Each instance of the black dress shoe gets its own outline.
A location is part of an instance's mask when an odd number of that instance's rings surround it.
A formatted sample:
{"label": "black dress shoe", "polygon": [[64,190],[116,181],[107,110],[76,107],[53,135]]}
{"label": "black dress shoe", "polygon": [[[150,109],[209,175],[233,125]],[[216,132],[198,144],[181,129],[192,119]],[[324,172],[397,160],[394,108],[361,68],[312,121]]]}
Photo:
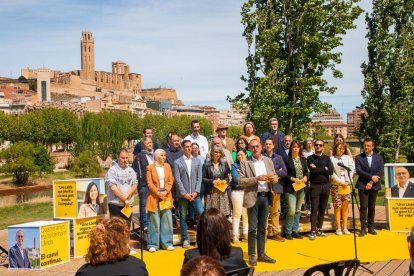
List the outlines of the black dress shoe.
{"label": "black dress shoe", "polygon": [[364,229],[362,229],[359,234],[359,237],[364,237],[366,234],[366,230]]}
{"label": "black dress shoe", "polygon": [[262,255],[261,254],[258,258],[259,263],[260,262],[271,263],[276,263],[276,260],[271,258],[265,254]]}
{"label": "black dress shoe", "polygon": [[287,240],[293,240],[293,238],[291,234],[284,234],[284,238]]}
{"label": "black dress shoe", "polygon": [[373,228],[369,228],[368,231],[368,233],[373,235],[377,235],[377,233],[375,229]]}
{"label": "black dress shoe", "polygon": [[296,232],[292,232],[292,235],[291,236],[296,239],[303,239],[303,236]]}
{"label": "black dress shoe", "polygon": [[257,266],[257,260],[255,255],[249,255],[249,262],[250,266]]}

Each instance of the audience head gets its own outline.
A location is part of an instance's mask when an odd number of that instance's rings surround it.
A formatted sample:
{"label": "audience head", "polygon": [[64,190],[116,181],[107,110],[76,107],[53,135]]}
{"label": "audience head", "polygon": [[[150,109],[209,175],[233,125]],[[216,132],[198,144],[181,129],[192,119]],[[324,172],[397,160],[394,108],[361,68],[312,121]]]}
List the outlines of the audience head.
{"label": "audience head", "polygon": [[338,156],[342,156],[343,154],[347,154],[347,147],[345,143],[343,142],[338,142],[334,144],[333,149],[333,155]]}
{"label": "audience head", "polygon": [[249,149],[252,154],[253,157],[257,159],[260,158],[262,151],[262,147],[260,142],[255,139],[254,139],[250,141],[249,145]]}
{"label": "audience head", "polygon": [[154,159],[158,166],[159,165],[163,165],[165,163],[166,157],[166,153],[164,149],[157,149],[154,153]]}
{"label": "audience head", "polygon": [[99,264],[112,263],[126,259],[128,257],[130,250],[128,245],[130,232],[129,231],[126,221],[120,218],[114,217],[115,218],[101,220],[91,231],[89,235],[90,239],[90,244],[84,260],[94,266]]}
{"label": "audience head", "polygon": [[313,151],[313,138],[309,137],[305,139],[303,143],[303,149],[309,152]]}
{"label": "audience head", "polygon": [[288,135],[285,135],[283,142],[286,149],[289,149],[293,139],[292,140],[292,136]]}
{"label": "audience head", "polygon": [[201,128],[200,124],[198,120],[194,120],[192,121],[191,122],[191,126],[192,132],[197,134],[200,133]]}
{"label": "audience head", "polygon": [[191,154],[196,157],[200,155],[200,151],[199,146],[197,143],[194,142],[191,144],[192,148]]}
{"label": "audience head", "polygon": [[143,137],[147,137],[152,138],[153,134],[153,129],[149,127],[147,127],[143,129]]}
{"label": "audience head", "polygon": [[343,135],[339,133],[337,133],[336,135],[335,133],[334,140],[334,144],[342,142],[343,143],[345,143],[345,139]]}
{"label": "audience head", "polygon": [[97,203],[95,204],[100,204],[99,197],[99,190],[97,184],[94,182],[90,182],[87,187],[85,197],[84,203],[87,204],[93,203],[94,200]]}
{"label": "audience head", "polygon": [[181,143],[182,150],[184,155],[188,158],[191,156],[192,146],[192,144],[190,140],[183,140]]}
{"label": "audience head", "polygon": [[208,256],[202,255],[191,259],[182,267],[180,275],[183,276],[225,276],[226,274],[224,269],[218,261]]}
{"label": "audience head", "polygon": [[279,126],[278,119],[276,118],[270,118],[268,124],[269,122],[269,130],[272,132],[276,132],[278,129],[278,124]]}
{"label": "audience head", "polygon": [[177,134],[173,133],[169,138],[169,143],[171,148],[176,149],[178,149],[180,146],[180,138]]}
{"label": "audience head", "polygon": [[223,148],[219,145],[214,144],[211,149],[210,154],[210,160],[215,161],[216,161],[220,162],[222,157],[226,156],[224,154]]}
{"label": "audience head", "polygon": [[238,152],[241,149],[246,149],[247,151],[248,147],[248,143],[246,139],[244,138],[239,138],[236,143],[236,148]]}
{"label": "audience head", "polygon": [[266,153],[270,154],[271,153],[272,153],[275,147],[274,142],[272,138],[268,137],[269,138],[266,138],[264,142],[264,146]]}
{"label": "audience head", "polygon": [[367,155],[371,155],[375,147],[375,143],[373,139],[369,138],[365,138],[364,141],[363,145],[364,151]]}
{"label": "audience head", "polygon": [[300,157],[304,156],[303,155],[302,147],[300,142],[296,140],[295,140],[291,142],[289,150],[289,156],[292,157],[297,154]]}
{"label": "audience head", "polygon": [[123,168],[125,168],[128,164],[128,159],[129,153],[127,149],[125,148],[121,148],[118,152],[118,165]]}
{"label": "audience head", "polygon": [[217,145],[219,146],[223,146],[223,142],[222,139],[217,136],[213,136],[211,139],[211,146]]}
{"label": "audience head", "polygon": [[228,129],[225,125],[221,124],[219,124],[216,129],[216,132],[218,136],[219,137],[224,139],[226,137],[227,133],[227,129]]}
{"label": "audience head", "polygon": [[247,150],[245,149],[241,149],[237,151],[236,156],[236,163],[238,163],[238,164],[247,157]]}
{"label": "audience head", "polygon": [[246,122],[243,127],[244,134],[247,136],[249,136],[253,135],[254,131],[254,123],[252,122]]}
{"label": "audience head", "polygon": [[230,233],[227,221],[223,213],[219,210],[215,208],[209,208],[201,215],[200,220],[198,224],[197,231],[197,243],[200,255],[206,255],[211,257],[217,260],[221,260],[221,257],[230,255],[231,247],[231,242]]}
{"label": "audience head", "polygon": [[324,147],[325,142],[322,139],[318,138],[316,139],[315,139],[314,143],[315,153],[319,154],[323,153]]}
{"label": "audience head", "polygon": [[143,138],[142,139],[143,149],[148,150],[146,151],[151,151],[153,148],[153,142],[151,137],[145,137]]}

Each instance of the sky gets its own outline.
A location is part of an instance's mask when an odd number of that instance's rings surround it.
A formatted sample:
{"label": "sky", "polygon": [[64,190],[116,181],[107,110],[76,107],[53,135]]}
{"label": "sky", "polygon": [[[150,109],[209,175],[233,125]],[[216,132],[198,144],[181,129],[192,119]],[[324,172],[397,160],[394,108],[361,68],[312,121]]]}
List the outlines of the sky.
{"label": "sky", "polygon": [[[247,43],[242,35],[243,29],[240,12],[243,0],[209,0],[201,1],[179,0],[120,0],[116,1],[104,0],[6,0],[1,3],[0,16],[0,24],[3,38],[0,48],[0,76],[18,78],[22,68],[28,67],[33,69],[45,67],[54,70],[67,71],[80,69],[80,40],[82,31],[93,31],[95,46],[95,70],[104,71],[111,71],[111,61],[121,60],[130,65],[131,72],[142,74],[143,88],[165,87],[177,89],[178,98],[186,104],[212,105],[220,109],[228,109],[229,103],[225,100],[228,95],[232,97],[244,91],[245,85],[239,78],[246,72],[245,58],[247,54]],[[341,80],[334,79],[327,75],[328,83],[339,88],[334,95],[321,95],[321,99],[329,103],[346,118],[346,113],[362,103],[360,92],[363,86],[363,77],[359,66],[367,59],[365,15],[363,13],[356,22],[358,28],[348,32],[343,41],[343,45],[336,50],[343,52],[342,63],[337,68],[341,70],[344,76]],[[369,1],[363,0],[361,7],[368,11],[370,7]]]}

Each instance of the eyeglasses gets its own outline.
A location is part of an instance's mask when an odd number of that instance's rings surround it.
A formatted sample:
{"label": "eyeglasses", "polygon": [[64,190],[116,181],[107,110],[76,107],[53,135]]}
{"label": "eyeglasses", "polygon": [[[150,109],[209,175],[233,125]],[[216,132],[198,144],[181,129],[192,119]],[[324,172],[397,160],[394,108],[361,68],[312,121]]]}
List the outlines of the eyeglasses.
{"label": "eyeglasses", "polygon": [[323,147],[325,145],[321,144],[315,144],[315,147]]}
{"label": "eyeglasses", "polygon": [[395,174],[398,176],[406,175],[408,173],[406,172],[400,172]]}
{"label": "eyeglasses", "polygon": [[254,148],[259,148],[261,146],[259,145],[252,145],[249,147]]}
{"label": "eyeglasses", "polygon": [[17,235],[18,238],[23,238],[25,236],[21,235]]}

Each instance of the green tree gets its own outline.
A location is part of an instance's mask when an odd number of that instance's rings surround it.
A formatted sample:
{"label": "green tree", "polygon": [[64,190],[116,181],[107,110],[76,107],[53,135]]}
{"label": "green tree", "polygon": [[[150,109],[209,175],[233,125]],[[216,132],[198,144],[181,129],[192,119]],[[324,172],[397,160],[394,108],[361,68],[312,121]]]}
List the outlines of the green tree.
{"label": "green tree", "polygon": [[4,113],[5,112],[0,111],[0,141],[8,138],[10,133],[10,128],[12,125],[14,117],[13,119],[13,117],[9,115]]}
{"label": "green tree", "polygon": [[80,155],[74,159],[76,160],[73,161],[71,170],[75,173],[77,177],[99,177],[100,174],[102,170],[100,165],[98,161],[92,151],[87,150],[79,154]]}
{"label": "green tree", "polygon": [[43,173],[49,173],[53,172],[54,163],[53,163],[50,155],[47,149],[42,145],[38,145],[35,147],[34,156],[34,162],[35,164],[38,168],[39,176]]}
{"label": "green tree", "polygon": [[240,137],[243,133],[243,128],[239,126],[229,126],[227,132],[227,136],[230,138],[236,139]]}
{"label": "green tree", "polygon": [[343,74],[334,66],[341,62],[341,53],[333,50],[342,44],[342,36],[350,29],[355,28],[354,21],[362,11],[356,4],[359,0],[334,0],[330,1],[316,0],[308,1],[286,0],[249,0],[243,5],[241,13],[244,30],[243,35],[246,39],[248,47],[248,55],[246,59],[247,69],[247,75],[241,78],[247,83],[246,91],[233,98],[227,98],[237,107],[247,106],[249,113],[248,119],[254,121],[258,132],[264,131],[267,127],[268,118],[275,117],[280,120],[280,128],[286,132],[295,134],[301,132],[301,128],[310,122],[310,113],[324,111],[330,106],[319,99],[320,92],[334,93],[336,88],[328,85],[324,77],[326,69],[330,69],[334,78],[340,78]]}
{"label": "green tree", "polygon": [[26,141],[22,141],[12,145],[8,148],[0,151],[0,158],[6,162],[0,168],[0,172],[13,175],[17,184],[22,185],[26,184],[31,174],[39,171],[39,167],[35,163],[35,149],[34,145]]}
{"label": "green tree", "polygon": [[368,136],[374,139],[377,143],[376,149],[383,155],[386,162],[397,162],[402,152],[406,154],[409,161],[413,161],[414,154],[413,143],[414,133],[412,116],[414,109],[413,105],[414,89],[414,19],[413,15],[414,5],[414,0],[403,1],[383,0],[375,0],[373,4],[372,14],[366,14],[366,22],[368,26],[368,62],[361,65],[365,79],[362,94],[364,101],[362,106],[367,110],[368,116],[363,118],[358,135],[361,138]]}

